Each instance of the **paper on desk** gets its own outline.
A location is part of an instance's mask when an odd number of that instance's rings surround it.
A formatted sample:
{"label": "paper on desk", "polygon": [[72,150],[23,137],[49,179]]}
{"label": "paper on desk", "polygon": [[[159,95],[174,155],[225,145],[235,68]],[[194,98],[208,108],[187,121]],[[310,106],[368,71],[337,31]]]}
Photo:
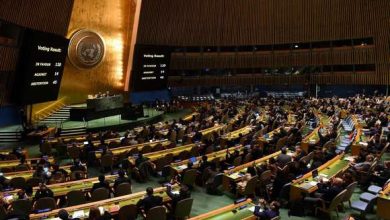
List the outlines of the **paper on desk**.
{"label": "paper on desk", "polygon": [[85,214],[84,215],[84,210],[77,210],[79,211],[75,211],[72,216],[72,218],[81,218],[79,219],[84,218]]}
{"label": "paper on desk", "polygon": [[343,159],[351,162],[355,161],[354,160],[354,158],[352,156],[343,157],[345,158]]}
{"label": "paper on desk", "polygon": [[317,182],[315,181],[311,181],[308,183],[312,186],[318,185],[317,184]]}
{"label": "paper on desk", "polygon": [[181,165],[177,167],[180,169],[186,169],[187,167],[187,165]]}
{"label": "paper on desk", "polygon": [[250,210],[252,212],[254,212],[255,208],[255,206],[252,206],[247,209]]}

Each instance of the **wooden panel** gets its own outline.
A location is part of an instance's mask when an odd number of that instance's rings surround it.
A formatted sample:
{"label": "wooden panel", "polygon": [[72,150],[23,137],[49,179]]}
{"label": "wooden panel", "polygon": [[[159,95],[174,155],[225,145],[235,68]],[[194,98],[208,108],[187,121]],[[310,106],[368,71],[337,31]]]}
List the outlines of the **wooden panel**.
{"label": "wooden panel", "polygon": [[68,104],[85,102],[88,94],[95,94],[99,92],[109,91],[113,93],[118,93],[123,91],[125,74],[127,67],[132,29],[135,11],[135,1],[123,0],[74,0],[74,6],[67,34],[69,37],[76,31],[84,28],[92,30],[101,35],[105,42],[106,50],[105,56],[101,64],[95,68],[89,69],[79,69],[73,66],[68,60],[65,64],[64,73],[59,96],[62,97],[66,96]]}
{"label": "wooden panel", "polygon": [[[269,54],[255,54],[251,56],[237,55],[199,56],[195,57],[177,56],[172,57],[172,69],[229,68],[233,67],[240,68],[292,66],[347,64],[375,64],[376,72],[369,75],[358,75],[353,77],[349,73],[338,76],[337,73],[326,74],[322,76],[312,78],[325,82],[365,84],[386,84],[390,82],[390,65],[388,57],[390,53],[390,20],[389,16],[390,6],[390,0],[294,0],[247,0],[243,1],[231,0],[193,0],[189,1],[173,0],[156,0],[152,1],[145,1],[142,7],[137,43],[180,46],[228,46],[251,45],[263,45],[323,41],[329,41],[373,37],[375,46],[341,48]],[[281,79],[283,84],[287,80]]]}
{"label": "wooden panel", "polygon": [[72,10],[73,4],[73,0],[42,0],[36,1],[14,0],[0,0],[0,18],[7,21],[23,26],[47,32],[54,33],[61,35],[65,35],[67,32],[70,17]]}

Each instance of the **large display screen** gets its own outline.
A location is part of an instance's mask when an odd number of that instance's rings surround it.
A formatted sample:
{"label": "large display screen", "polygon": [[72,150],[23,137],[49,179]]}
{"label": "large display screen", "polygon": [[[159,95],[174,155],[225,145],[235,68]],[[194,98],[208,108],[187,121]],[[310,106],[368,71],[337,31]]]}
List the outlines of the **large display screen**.
{"label": "large display screen", "polygon": [[132,76],[132,91],[147,91],[162,90],[167,88],[167,79],[169,71],[169,67],[171,52],[171,48],[166,46],[139,45],[135,46],[133,67]]}
{"label": "large display screen", "polygon": [[17,101],[22,104],[31,104],[57,100],[63,72],[69,40],[61,36],[29,29],[25,29],[24,32],[19,54],[18,71],[16,85],[15,97]]}

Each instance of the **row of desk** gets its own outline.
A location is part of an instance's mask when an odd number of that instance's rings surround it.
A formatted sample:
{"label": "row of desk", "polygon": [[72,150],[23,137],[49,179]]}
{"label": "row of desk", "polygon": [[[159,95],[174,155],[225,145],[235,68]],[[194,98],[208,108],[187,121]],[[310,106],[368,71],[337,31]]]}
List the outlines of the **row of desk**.
{"label": "row of desk", "polygon": [[[5,168],[13,168],[19,165],[20,164],[20,160],[3,160],[5,161],[0,161],[0,169]],[[36,166],[39,162],[42,159],[40,158],[28,158],[25,160],[25,164],[30,166],[32,168],[36,167]],[[48,162],[53,163],[54,163],[54,158],[52,157],[48,157],[47,160]]]}
{"label": "row of desk", "polygon": [[[70,213],[73,218],[87,219],[90,208],[94,207],[98,207],[103,209],[109,212],[114,215],[118,213],[120,208],[124,206],[134,204],[134,205],[146,195],[145,191],[142,192],[134,193],[128,195],[117,197],[112,198],[96,202],[92,202],[80,205],[63,208]],[[39,219],[54,219],[58,213],[60,209],[56,209],[49,212],[38,214],[30,214],[30,220]],[[154,194],[162,197],[165,203],[171,201],[170,197],[166,194],[166,187],[160,187],[154,189]],[[179,185],[174,185],[172,188],[173,191],[179,191]]]}
{"label": "row of desk", "polygon": [[[318,172],[318,176],[323,178],[330,179],[342,173],[348,169],[350,162],[344,153],[339,155],[338,155],[324,164],[317,168]],[[290,199],[292,201],[301,199],[302,194],[308,194],[313,192],[317,190],[318,178],[314,179],[311,171],[300,178],[293,181],[290,191]]]}

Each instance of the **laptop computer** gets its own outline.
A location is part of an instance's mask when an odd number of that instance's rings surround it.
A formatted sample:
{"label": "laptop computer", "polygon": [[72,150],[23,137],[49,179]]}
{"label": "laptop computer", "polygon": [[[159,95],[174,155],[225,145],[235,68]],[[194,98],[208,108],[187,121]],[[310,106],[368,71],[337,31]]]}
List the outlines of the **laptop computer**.
{"label": "laptop computer", "polygon": [[196,161],[196,157],[191,157],[189,160],[190,162],[194,164]]}
{"label": "laptop computer", "polygon": [[312,175],[313,179],[317,178],[318,176],[318,170],[316,169],[312,171]]}

